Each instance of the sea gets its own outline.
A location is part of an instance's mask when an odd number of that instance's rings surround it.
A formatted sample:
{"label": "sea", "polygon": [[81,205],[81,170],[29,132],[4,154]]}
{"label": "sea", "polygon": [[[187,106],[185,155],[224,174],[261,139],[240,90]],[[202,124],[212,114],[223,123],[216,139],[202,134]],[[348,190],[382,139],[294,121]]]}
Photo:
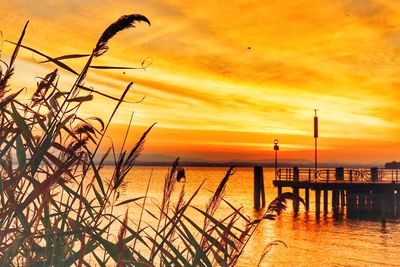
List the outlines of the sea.
{"label": "sea", "polygon": [[[301,206],[298,214],[294,213],[290,201],[287,209],[274,220],[263,220],[247,245],[242,256],[238,262],[238,266],[256,266],[266,245],[271,242],[277,240],[283,241],[286,245],[274,245],[260,265],[261,266],[400,266],[400,219],[351,219],[344,216],[335,216],[330,206],[327,214],[322,213],[319,219],[315,216],[313,191],[310,191],[310,208],[308,212]],[[141,167],[134,167],[126,178],[126,185],[119,201],[144,196],[148,187],[148,201],[146,205],[158,205],[162,198],[164,179],[168,172],[168,167]],[[206,204],[227,172],[228,167],[185,167],[186,183],[177,183],[173,200],[177,200],[183,185],[187,200],[204,180],[203,186],[192,204],[198,207],[205,208]],[[234,168],[234,173],[230,178],[225,193],[225,199],[237,207],[241,207],[244,214],[252,218],[258,217],[264,211],[256,211],[253,207],[253,168],[240,168]],[[277,195],[277,189],[273,187],[274,170],[270,168],[264,168],[264,178],[267,206]],[[131,218],[138,218],[138,209],[130,202],[128,213]],[[218,214],[229,213],[229,208],[221,208]],[[105,173],[111,175],[112,171],[111,167],[105,167]],[[300,195],[304,196],[304,192],[300,191]],[[121,210],[117,212],[123,213],[125,211]]]}

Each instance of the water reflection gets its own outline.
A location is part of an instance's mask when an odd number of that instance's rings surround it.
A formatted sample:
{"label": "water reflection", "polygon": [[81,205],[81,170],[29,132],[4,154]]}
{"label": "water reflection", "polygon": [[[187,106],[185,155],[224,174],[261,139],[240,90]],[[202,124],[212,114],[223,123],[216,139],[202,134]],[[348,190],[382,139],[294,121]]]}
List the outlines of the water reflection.
{"label": "water reflection", "polygon": [[[288,209],[274,220],[263,220],[250,241],[238,265],[243,266],[256,266],[264,248],[268,243],[274,240],[282,240],[287,244],[288,248],[282,245],[274,246],[263,262],[264,266],[282,265],[287,266],[354,266],[383,265],[400,266],[400,243],[398,239],[400,235],[400,222],[396,219],[388,219],[384,220],[373,218],[366,219],[348,218],[344,209],[333,210],[330,206],[327,213],[321,213],[321,217],[316,217],[314,207],[315,196],[310,190],[310,210],[306,212],[305,207],[301,205],[297,214],[293,212],[292,205],[288,202]],[[228,201],[237,206],[243,206],[243,212],[253,218],[259,218],[264,214],[265,209],[257,210],[253,209],[253,168],[238,168],[227,185],[225,197]],[[201,206],[206,204],[210,195],[207,190],[214,190],[228,168],[193,168],[185,167],[186,176],[190,177],[185,184],[187,195],[191,194],[203,180],[207,176],[203,192],[195,201],[195,205]],[[129,178],[133,183],[128,184],[125,196],[144,194],[151,168],[143,167],[135,169]],[[160,200],[162,184],[167,168],[154,168],[149,195]],[[264,170],[267,205],[277,196],[277,190],[272,186],[273,170]]]}

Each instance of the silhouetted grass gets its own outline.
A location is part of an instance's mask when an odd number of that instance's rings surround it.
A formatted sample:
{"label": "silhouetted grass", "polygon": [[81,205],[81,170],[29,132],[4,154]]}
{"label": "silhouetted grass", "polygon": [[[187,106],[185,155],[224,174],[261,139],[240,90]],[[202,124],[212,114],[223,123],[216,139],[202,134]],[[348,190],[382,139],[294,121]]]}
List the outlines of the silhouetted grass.
{"label": "silhouetted grass", "polygon": [[[149,186],[143,195],[120,201],[120,192],[126,183],[125,179],[143,148],[146,137],[154,125],[150,126],[132,148],[125,150],[125,140],[119,155],[111,146],[98,163],[94,160],[112,119],[132,86],[131,82],[119,98],[85,87],[83,83],[95,57],[102,56],[108,49],[107,42],[120,31],[134,26],[135,22],[151,23],[142,15],[133,14],[122,17],[106,29],[90,54],[80,54],[51,57],[22,43],[28,22],[24,28],[20,38],[15,44],[15,49],[8,63],[2,62],[4,67],[0,69],[0,252],[0,266],[22,265],[27,266],[91,266],[95,264],[102,266],[112,265],[121,266],[209,266],[213,265],[230,266],[235,265],[249,239],[262,219],[252,221],[223,199],[226,184],[234,170],[230,168],[204,210],[191,205],[203,182],[191,196],[185,198],[185,187],[181,186],[178,202],[172,204],[172,196],[176,187],[176,181],[181,179],[184,173],[176,159],[165,178],[163,199],[157,210],[150,210],[146,204]],[[31,99],[26,105],[17,99],[22,90],[14,92],[7,84],[13,74],[15,61],[21,47],[46,58],[43,62],[51,62],[77,76],[75,82],[70,90],[64,91],[58,87],[58,73],[57,69],[41,78]],[[80,107],[93,100],[93,93],[116,101],[115,108],[106,122],[97,117],[85,118],[79,117],[77,112]],[[126,206],[130,203],[136,203],[140,208],[136,222],[129,218],[127,209],[125,215],[115,214],[114,206]],[[86,58],[87,62],[79,73],[64,63],[63,59]],[[104,161],[113,156],[114,166],[112,177],[108,180],[101,176]],[[223,204],[231,207],[231,213],[223,218],[214,218],[216,210]],[[280,201],[268,214],[284,209],[284,205],[279,206]],[[188,209],[196,213],[196,220],[188,215]],[[116,225],[119,229],[119,233],[110,233]],[[144,222],[145,213],[150,219]],[[197,218],[201,218],[202,226]]]}

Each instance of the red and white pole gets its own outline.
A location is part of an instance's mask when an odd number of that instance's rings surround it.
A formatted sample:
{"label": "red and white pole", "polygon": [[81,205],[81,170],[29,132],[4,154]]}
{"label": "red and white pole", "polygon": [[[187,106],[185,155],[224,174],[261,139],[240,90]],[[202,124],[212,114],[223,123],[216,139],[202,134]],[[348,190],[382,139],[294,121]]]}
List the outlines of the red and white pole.
{"label": "red and white pole", "polygon": [[315,179],[317,179],[317,170],[318,166],[317,161],[318,163],[317,151],[317,147],[318,129],[318,124],[317,109],[314,109],[315,114],[314,119],[314,130],[315,148]]}

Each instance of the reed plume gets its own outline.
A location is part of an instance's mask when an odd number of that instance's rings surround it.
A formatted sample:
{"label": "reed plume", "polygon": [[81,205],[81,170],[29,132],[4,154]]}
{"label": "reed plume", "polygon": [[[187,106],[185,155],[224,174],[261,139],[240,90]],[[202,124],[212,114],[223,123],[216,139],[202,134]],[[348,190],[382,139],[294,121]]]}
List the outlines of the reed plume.
{"label": "reed plume", "polygon": [[16,59],[24,37],[29,21],[27,21],[24,27],[21,35],[18,41],[11,57],[8,65],[6,70],[4,74],[0,75],[0,100],[3,98],[6,92],[7,83],[9,79],[13,74],[14,70],[14,64]]}
{"label": "reed plume", "polygon": [[121,17],[115,22],[108,27],[103,33],[99,39],[93,52],[94,56],[97,57],[103,55],[108,49],[108,48],[107,44],[109,40],[119,32],[126,29],[130,28],[135,27],[135,22],[145,22],[150,26],[151,24],[149,20],[144,16],[139,14],[133,14],[129,15],[125,15]]}
{"label": "reed plume", "polygon": [[286,243],[280,240],[275,240],[266,245],[263,250],[258,262],[257,266],[261,266],[262,263],[267,255],[271,250],[273,246],[282,245],[283,245],[287,248],[288,248]]}

